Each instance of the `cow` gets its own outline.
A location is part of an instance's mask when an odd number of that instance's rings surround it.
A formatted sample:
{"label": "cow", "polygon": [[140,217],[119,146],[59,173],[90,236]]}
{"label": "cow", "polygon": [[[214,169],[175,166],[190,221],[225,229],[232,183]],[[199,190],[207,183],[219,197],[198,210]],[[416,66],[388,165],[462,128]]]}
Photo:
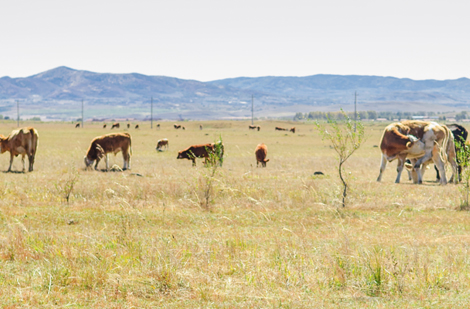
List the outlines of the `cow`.
{"label": "cow", "polygon": [[160,124],[157,124],[156,128],[157,127],[159,130],[160,128]]}
{"label": "cow", "polygon": [[253,125],[249,125],[249,129],[252,130],[254,130],[258,127],[257,126]]}
{"label": "cow", "polygon": [[12,131],[8,137],[4,137],[3,135],[0,135],[0,153],[2,154],[7,151],[11,152],[10,153],[10,164],[8,170],[10,173],[14,157],[20,155],[22,156],[23,170],[21,171],[25,172],[25,156],[28,155],[29,167],[29,172],[32,172],[36,153],[37,149],[38,140],[39,136],[37,130],[31,127],[26,127],[28,128],[24,128]]}
{"label": "cow", "polygon": [[180,127],[183,129],[181,130],[185,130],[185,127],[184,126]]}
{"label": "cow", "polygon": [[286,128],[279,127],[275,127],[275,130],[284,131],[288,131],[288,129]]}
{"label": "cow", "polygon": [[222,166],[224,150],[224,145],[220,142],[214,143],[197,145],[193,145],[183,150],[178,152],[177,159],[187,159],[192,161],[192,165],[196,167],[196,158],[205,158],[205,164],[209,163],[213,157],[216,161],[218,158],[220,166]]}
{"label": "cow", "polygon": [[295,127],[292,127],[289,131],[293,133],[295,133],[296,129]]}
{"label": "cow", "polygon": [[398,159],[396,183],[399,183],[405,160],[408,156],[414,164],[415,183],[422,183],[422,172],[421,165],[431,159],[436,164],[443,175],[441,180],[441,184],[446,184],[445,170],[444,161],[448,161],[452,164],[453,173],[456,174],[457,167],[455,160],[455,151],[450,150],[454,146],[453,137],[449,129],[434,122],[414,121],[406,121],[399,123],[393,123],[386,127],[382,136],[381,145],[382,157],[380,173],[376,181],[380,181],[386,166],[387,161],[392,161]]}
{"label": "cow", "polygon": [[111,128],[111,129],[116,128],[120,128],[120,123],[117,122],[113,124]]}
{"label": "cow", "polygon": [[181,125],[175,124],[174,125],[175,130],[176,129],[180,129],[181,127]]}
{"label": "cow", "polygon": [[80,128],[80,123],[77,123],[75,126],[75,128]]}
{"label": "cow", "polygon": [[260,126],[257,126],[257,131],[260,131]]}
{"label": "cow", "polygon": [[201,124],[200,126],[200,130],[203,130],[203,126]]}
{"label": "cow", "polygon": [[135,129],[139,129],[139,125],[137,124],[135,127]]}
{"label": "cow", "polygon": [[105,123],[103,126],[103,128],[104,130],[107,126]]}
{"label": "cow", "polygon": [[162,151],[163,147],[165,147],[168,151],[169,145],[169,143],[167,138],[163,138],[165,139],[161,139],[157,141],[157,142],[156,150],[158,151]]}
{"label": "cow", "polygon": [[130,125],[131,124],[127,123],[127,128],[130,129]]}
{"label": "cow", "polygon": [[[454,138],[455,150],[457,157],[457,162],[458,166],[457,167],[458,171],[459,181],[461,180],[462,167],[462,163],[459,158],[460,157],[459,153],[463,153],[461,152],[462,150],[464,154],[465,152],[465,143],[467,139],[468,135],[468,131],[462,126],[457,124],[451,124],[446,126],[451,130]],[[435,165],[436,175],[436,180],[440,180],[439,170],[438,170],[436,166]]]}
{"label": "cow", "polygon": [[257,162],[257,168],[260,162],[262,166],[262,167],[266,167],[266,163],[270,160],[268,159],[266,159],[267,153],[267,146],[263,143],[262,143],[258,145],[257,146],[255,150],[255,154]]}
{"label": "cow", "polygon": [[106,155],[106,170],[109,170],[109,160],[108,153],[114,153],[115,156],[120,150],[122,152],[124,163],[122,170],[130,169],[130,161],[132,152],[131,145],[131,135],[128,133],[112,133],[94,138],[91,143],[84,158],[86,168],[88,168],[96,161],[94,168],[97,171],[98,164],[101,159]]}

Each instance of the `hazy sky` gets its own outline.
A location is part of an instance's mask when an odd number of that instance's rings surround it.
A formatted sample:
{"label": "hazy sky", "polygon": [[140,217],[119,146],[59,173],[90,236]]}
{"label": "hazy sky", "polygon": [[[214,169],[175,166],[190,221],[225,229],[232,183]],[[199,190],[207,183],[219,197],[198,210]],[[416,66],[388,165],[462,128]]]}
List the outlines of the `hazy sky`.
{"label": "hazy sky", "polygon": [[470,1],[358,0],[303,1],[299,0],[278,1],[274,0],[250,1],[199,0],[99,1],[0,0],[0,76],[25,77],[63,65],[73,68],[98,72],[127,73],[135,72],[151,75],[161,75],[205,81],[238,76],[302,76],[318,74],[349,74],[406,77],[417,79],[451,79],[470,76],[470,17]]}

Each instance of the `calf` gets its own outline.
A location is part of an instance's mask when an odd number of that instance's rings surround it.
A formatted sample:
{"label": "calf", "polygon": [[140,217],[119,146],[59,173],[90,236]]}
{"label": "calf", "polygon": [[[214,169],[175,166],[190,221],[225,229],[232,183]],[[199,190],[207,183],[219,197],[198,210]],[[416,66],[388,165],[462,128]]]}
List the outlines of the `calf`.
{"label": "calf", "polygon": [[257,168],[260,162],[262,166],[262,167],[266,167],[266,163],[270,160],[268,159],[266,159],[267,153],[267,146],[263,143],[262,143],[258,145],[257,146],[255,150],[255,154],[257,162]]}
{"label": "calf", "polygon": [[94,168],[96,171],[99,161],[106,155],[106,170],[109,170],[109,160],[108,153],[114,153],[115,156],[120,150],[122,152],[124,163],[123,170],[130,169],[130,161],[132,152],[131,147],[131,137],[129,133],[112,133],[94,138],[92,141],[84,159],[85,164],[87,169],[89,167],[96,161]]}
{"label": "calf", "polygon": [[169,143],[167,138],[163,138],[165,139],[161,139],[157,141],[157,143],[156,150],[159,151],[163,151],[162,148],[163,150],[164,146],[167,151],[169,147]]}
{"label": "calf", "polygon": [[[224,152],[224,148],[223,144],[219,142],[220,143],[216,143],[197,145],[193,145],[183,150],[178,153],[177,159],[188,159],[192,161],[192,165],[195,166],[196,164],[196,158],[205,158],[205,165],[211,161],[211,154],[215,156],[215,160],[219,159],[219,163],[222,167],[223,156]],[[211,162],[214,163],[216,162]]]}
{"label": "calf", "polygon": [[111,128],[111,129],[116,128],[120,128],[120,123],[114,123]]}
{"label": "calf", "polygon": [[12,163],[15,156],[22,155],[23,171],[24,173],[25,169],[25,156],[28,155],[29,167],[29,172],[32,172],[37,148],[38,140],[39,137],[37,131],[31,127],[13,130],[7,138],[0,134],[0,154],[9,151],[10,153],[10,164],[7,172],[11,172]]}

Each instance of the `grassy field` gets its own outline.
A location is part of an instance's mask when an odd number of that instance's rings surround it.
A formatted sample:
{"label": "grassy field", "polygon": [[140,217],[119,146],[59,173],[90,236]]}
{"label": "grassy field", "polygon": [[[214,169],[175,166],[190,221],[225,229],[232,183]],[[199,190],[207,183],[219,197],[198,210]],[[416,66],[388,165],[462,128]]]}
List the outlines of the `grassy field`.
{"label": "grassy field", "polygon": [[[34,173],[1,173],[0,190],[0,297],[3,308],[49,308],[53,307],[124,308],[166,307],[175,308],[280,308],[438,308],[468,307],[470,302],[470,235],[469,212],[460,210],[460,185],[439,186],[434,180],[434,170],[427,171],[424,185],[413,185],[403,173],[402,184],[394,184],[396,162],[388,166],[381,184],[375,181],[379,171],[380,151],[376,148],[385,124],[366,125],[367,142],[346,163],[347,178],[351,186],[346,209],[339,208],[341,190],[334,151],[322,140],[314,125],[273,122],[260,122],[261,132],[248,131],[248,122],[203,122],[204,130],[199,130],[199,122],[185,122],[186,131],[172,129],[172,123],[161,123],[161,130],[150,129],[149,124],[140,124],[141,130],[132,129],[132,171],[120,172],[84,171],[83,157],[93,137],[112,131],[97,123],[78,130],[70,123],[33,123],[40,136]],[[203,167],[200,159],[194,169],[189,160],[176,160],[177,152],[192,144],[214,142],[220,135],[224,140],[226,156],[223,167],[216,171],[209,208],[204,203],[210,169]],[[257,168],[253,149],[262,141],[269,147],[267,168]],[[169,138],[170,151],[157,153],[154,146],[159,138]],[[0,133],[7,135],[17,124],[0,122]],[[274,131],[275,126],[295,126],[296,134]],[[9,158],[7,153],[0,156],[0,171],[7,171]],[[122,166],[122,155],[110,156],[110,163]],[[21,159],[15,158],[14,169],[21,170]],[[313,176],[314,171],[322,171],[326,176]]]}

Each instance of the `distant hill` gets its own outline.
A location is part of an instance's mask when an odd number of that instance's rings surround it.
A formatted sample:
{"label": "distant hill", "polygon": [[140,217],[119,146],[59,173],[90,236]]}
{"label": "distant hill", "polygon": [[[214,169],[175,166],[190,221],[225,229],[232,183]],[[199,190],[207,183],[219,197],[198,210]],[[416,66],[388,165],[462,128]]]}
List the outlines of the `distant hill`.
{"label": "distant hill", "polygon": [[276,117],[291,115],[299,111],[305,111],[347,108],[354,102],[354,91],[358,92],[359,102],[363,108],[394,111],[405,106],[412,106],[416,109],[452,110],[468,108],[470,104],[470,80],[466,78],[440,81],[436,80],[415,80],[403,78],[368,76],[315,75],[303,77],[259,77],[255,78],[241,77],[205,82],[161,76],[149,76],[135,73],[123,74],[97,73],[63,67],[59,67],[39,74],[23,78],[0,77],[0,113],[14,115],[14,101],[20,99],[23,107],[23,115],[48,116],[58,119],[77,118],[78,101],[85,100],[89,117],[127,117],[144,118],[149,116],[149,98],[153,98],[157,114],[164,118],[199,119],[211,119],[248,117],[251,113],[251,96],[255,97],[255,110],[257,115]]}

